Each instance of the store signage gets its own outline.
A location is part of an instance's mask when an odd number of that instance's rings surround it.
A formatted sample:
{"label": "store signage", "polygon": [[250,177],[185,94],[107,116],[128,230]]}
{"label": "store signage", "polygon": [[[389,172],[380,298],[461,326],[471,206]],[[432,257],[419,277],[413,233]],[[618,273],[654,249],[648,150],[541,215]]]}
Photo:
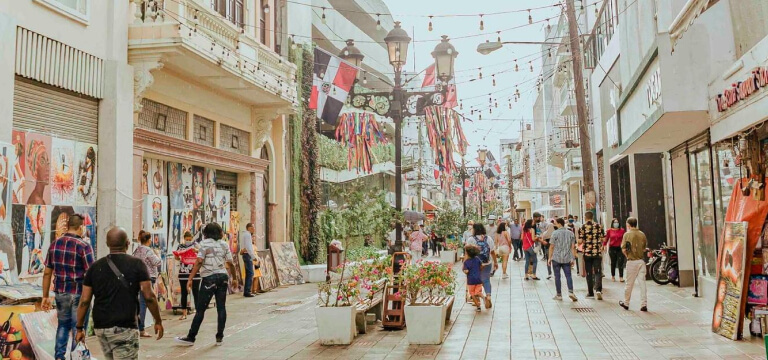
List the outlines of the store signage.
{"label": "store signage", "polygon": [[660,68],[657,67],[655,71],[651,74],[649,79],[646,82],[646,91],[648,107],[652,107],[657,102],[661,95],[662,88],[661,87],[661,83]]}
{"label": "store signage", "polygon": [[732,84],[730,88],[726,89],[715,98],[718,112],[723,112],[734,106],[740,101],[746,99],[764,87],[768,86],[768,67],[758,67],[752,71],[750,75],[744,81],[740,81]]}

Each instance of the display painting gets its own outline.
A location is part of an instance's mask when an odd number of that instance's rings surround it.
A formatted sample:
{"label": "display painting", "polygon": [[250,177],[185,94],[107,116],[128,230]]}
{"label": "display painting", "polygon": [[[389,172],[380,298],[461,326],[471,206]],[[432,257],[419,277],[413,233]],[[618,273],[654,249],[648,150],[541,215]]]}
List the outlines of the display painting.
{"label": "display painting", "polygon": [[12,186],[13,182],[12,177],[12,173],[14,157],[12,144],[0,142],[0,227],[10,224],[10,220],[12,203]]}
{"label": "display painting", "polygon": [[184,193],[182,177],[183,172],[181,163],[176,163],[168,162],[167,165],[168,170],[167,172],[168,186],[169,206],[173,209],[180,209],[184,208]]}
{"label": "display painting", "polygon": [[44,269],[44,262],[50,242],[49,236],[50,232],[50,207],[43,205],[27,205],[25,208],[25,219],[22,258],[19,279],[22,281],[34,283],[41,283],[41,279]]}
{"label": "display painting", "polygon": [[291,242],[272,242],[270,245],[280,285],[291,285],[304,283],[304,279],[301,270],[296,250],[294,244]]}
{"label": "display painting", "polygon": [[181,223],[181,235],[183,241],[183,235],[187,232],[191,232],[194,236],[194,219],[193,210],[182,210]]}
{"label": "display painting", "polygon": [[76,188],[75,193],[75,205],[80,206],[96,206],[97,196],[97,185],[98,181],[97,160],[98,147],[96,145],[79,142],[75,144],[75,164],[77,172],[75,179],[75,184]]}
{"label": "display painting", "polygon": [[75,213],[82,215],[85,229],[85,233],[83,235],[83,239],[91,244],[95,256],[97,252],[97,216],[96,207],[84,206],[74,206]]}
{"label": "display painting", "polygon": [[26,133],[25,155],[26,159],[26,168],[24,190],[27,205],[51,205],[51,137],[34,133]]}
{"label": "display painting", "polygon": [[193,180],[193,169],[191,165],[187,164],[181,164],[181,172],[182,192],[183,208],[190,211],[194,209]]}
{"label": "display painting", "polygon": [[13,204],[12,208],[11,223],[11,241],[12,239],[16,263],[16,270],[17,274],[20,273],[23,256],[23,252],[25,251],[24,246],[26,218],[26,205]]}
{"label": "display painting", "polygon": [[56,205],[63,205],[61,204],[71,205],[75,203],[75,168],[74,164],[75,150],[75,141],[67,140],[56,138],[52,138],[51,142],[52,146],[51,151],[51,204]]}
{"label": "display painting", "polygon": [[168,238],[170,243],[168,248],[169,250],[174,249],[181,243],[181,239],[183,235],[182,225],[184,214],[184,210],[180,209],[173,209],[170,216],[171,222],[170,224]]}
{"label": "display painting", "polygon": [[168,199],[166,196],[156,195],[144,195],[144,209],[143,213],[144,217],[143,226],[144,230],[152,234],[167,234],[168,214],[168,204],[167,206]]}
{"label": "display painting", "polygon": [[217,221],[215,217],[217,208],[216,197],[217,192],[216,185],[216,173],[214,169],[207,168],[205,171],[205,202],[206,220],[213,222]]}
{"label": "display painting", "polygon": [[201,167],[192,166],[192,186],[193,198],[192,196],[193,204],[193,210],[204,210],[205,198],[205,169]]}
{"label": "display painting", "polygon": [[279,281],[277,277],[277,272],[275,269],[275,264],[270,250],[262,250],[256,252],[259,259],[261,266],[260,268],[261,272],[261,277],[258,278],[261,291],[268,291],[273,289],[279,286]]}
{"label": "display painting", "polygon": [[0,259],[2,259],[2,274],[0,274],[0,285],[6,285],[18,283],[17,275],[18,275],[15,247],[13,242],[12,219],[12,206],[9,207],[9,222],[6,224],[0,224]]}
{"label": "display painting", "polygon": [[26,200],[24,189],[25,182],[26,160],[25,154],[26,144],[26,133],[14,130],[12,133],[12,144],[13,148],[12,163],[13,168],[12,175],[12,204],[24,204]]}
{"label": "display painting", "polygon": [[725,337],[734,340],[738,339],[739,333],[738,328],[741,323],[741,309],[744,281],[744,273],[746,261],[747,233],[748,222],[726,222],[724,226],[724,234],[723,241],[718,258],[718,274],[716,302],[713,313],[712,331]]}
{"label": "display painting", "polygon": [[231,219],[230,216],[230,192],[226,190],[216,190],[215,202],[216,208],[216,222],[219,223],[224,231],[231,234],[232,233],[229,228]]}
{"label": "display painting", "polygon": [[764,275],[752,275],[750,279],[748,291],[748,304],[761,305],[768,305],[768,276]]}
{"label": "display painting", "polygon": [[[22,314],[30,314],[35,312],[35,305],[15,305],[11,306],[0,306],[0,321],[4,328],[9,329],[3,332],[7,333],[5,339],[0,340],[3,346],[0,346],[0,356],[2,359],[25,360],[32,360],[36,359],[35,352],[30,344],[30,340],[22,323]],[[51,342],[49,347],[45,342],[41,342],[45,345],[50,348],[52,354],[55,343]],[[55,325],[52,332],[55,336]],[[39,347],[41,344],[36,343]]]}
{"label": "display painting", "polygon": [[166,195],[166,181],[165,177],[166,171],[165,166],[165,162],[161,160],[157,159],[149,158],[149,171],[147,181],[148,179],[148,194],[153,195]]}

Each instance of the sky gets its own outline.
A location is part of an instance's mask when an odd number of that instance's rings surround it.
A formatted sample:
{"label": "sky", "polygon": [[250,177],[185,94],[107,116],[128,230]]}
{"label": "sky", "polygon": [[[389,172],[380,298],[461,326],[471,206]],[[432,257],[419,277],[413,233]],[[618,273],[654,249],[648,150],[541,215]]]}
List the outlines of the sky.
{"label": "sky", "polygon": [[[502,41],[545,41],[546,18],[552,18],[550,23],[554,26],[560,11],[559,6],[530,11],[534,24],[530,25],[526,9],[556,4],[557,0],[384,0],[392,13],[395,21],[401,21],[403,27],[413,39],[406,70],[419,72],[433,63],[431,53],[442,35],[448,35],[459,54],[455,64],[458,97],[463,106],[462,112],[475,121],[464,121],[462,125],[470,145],[466,157],[468,164],[473,163],[478,149],[487,148],[499,159],[499,139],[519,138],[521,121],[531,122],[533,105],[536,99],[536,80],[540,73],[541,63],[540,45],[505,45],[502,49],[487,55],[481,55],[476,50],[478,44],[487,40],[494,41],[500,36]],[[483,16],[484,30],[480,31],[480,13],[508,12],[521,9],[522,12]],[[433,32],[428,30],[429,16],[452,15],[456,14],[475,15],[463,17],[436,17],[432,18]],[[483,109],[481,121],[477,113],[470,117],[470,110],[473,106]],[[498,106],[489,113],[489,92]],[[516,102],[511,99],[517,84],[521,98]],[[519,71],[514,71],[515,59],[519,59],[517,63]],[[482,76],[480,80],[478,68],[482,68]],[[531,73],[529,62],[534,66]],[[497,83],[493,87],[494,77]]]}

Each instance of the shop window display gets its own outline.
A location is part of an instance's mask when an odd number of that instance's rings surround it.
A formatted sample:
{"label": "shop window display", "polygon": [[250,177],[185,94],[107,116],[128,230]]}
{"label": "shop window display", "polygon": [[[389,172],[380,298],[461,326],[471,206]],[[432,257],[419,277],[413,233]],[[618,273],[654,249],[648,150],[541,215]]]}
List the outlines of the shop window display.
{"label": "shop window display", "polygon": [[[717,178],[715,184],[716,199],[717,229],[723,229],[726,211],[731,199],[731,195],[740,175],[740,170],[736,163],[736,158],[733,146],[730,142],[715,145],[715,166]],[[722,230],[716,234],[719,241],[722,241]]]}
{"label": "shop window display", "polygon": [[697,262],[696,267],[699,276],[715,278],[716,274],[716,262],[717,252],[714,195],[710,159],[710,150],[706,148],[690,154],[691,184],[691,192],[693,203],[693,232],[695,244],[695,257]]}

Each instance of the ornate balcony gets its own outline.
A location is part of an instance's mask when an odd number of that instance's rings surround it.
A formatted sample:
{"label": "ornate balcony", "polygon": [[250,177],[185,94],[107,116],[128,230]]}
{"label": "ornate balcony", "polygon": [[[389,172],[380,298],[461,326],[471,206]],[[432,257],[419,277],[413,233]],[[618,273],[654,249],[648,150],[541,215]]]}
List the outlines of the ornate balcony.
{"label": "ornate balcony", "polygon": [[200,1],[190,0],[131,0],[132,24],[129,28],[129,63],[134,66],[136,95],[139,107],[142,94],[153,82],[152,71],[163,68],[248,104],[264,107],[293,108],[297,107],[296,80],[296,67],[262,44],[251,34],[224,18]]}

